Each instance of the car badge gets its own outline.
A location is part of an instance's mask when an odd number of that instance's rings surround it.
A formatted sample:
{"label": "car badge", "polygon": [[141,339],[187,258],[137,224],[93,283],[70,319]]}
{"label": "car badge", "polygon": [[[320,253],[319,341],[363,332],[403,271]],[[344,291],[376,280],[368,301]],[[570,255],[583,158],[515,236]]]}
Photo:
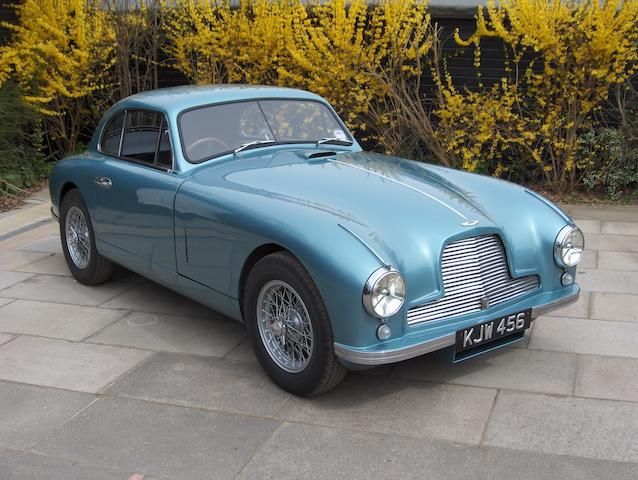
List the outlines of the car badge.
{"label": "car badge", "polygon": [[485,296],[480,299],[480,306],[482,310],[484,310],[488,309],[490,305],[490,301],[489,297]]}
{"label": "car badge", "polygon": [[479,222],[478,220],[471,220],[461,223],[462,226],[467,226],[465,227],[474,226],[480,223]]}

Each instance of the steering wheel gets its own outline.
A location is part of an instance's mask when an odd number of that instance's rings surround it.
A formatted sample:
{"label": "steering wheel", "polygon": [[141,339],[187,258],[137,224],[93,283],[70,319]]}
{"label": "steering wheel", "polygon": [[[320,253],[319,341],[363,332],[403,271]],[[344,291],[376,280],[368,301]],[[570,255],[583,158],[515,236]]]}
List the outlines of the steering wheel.
{"label": "steering wheel", "polygon": [[[217,152],[225,151],[230,150],[229,145],[221,139],[214,137],[206,137],[199,139],[194,142],[186,148],[186,152],[189,157],[193,157],[192,153],[196,151],[201,148],[205,148],[204,149],[203,155],[195,155],[195,157],[200,158],[205,158]],[[217,146],[221,147],[221,149],[217,148],[213,148]]]}

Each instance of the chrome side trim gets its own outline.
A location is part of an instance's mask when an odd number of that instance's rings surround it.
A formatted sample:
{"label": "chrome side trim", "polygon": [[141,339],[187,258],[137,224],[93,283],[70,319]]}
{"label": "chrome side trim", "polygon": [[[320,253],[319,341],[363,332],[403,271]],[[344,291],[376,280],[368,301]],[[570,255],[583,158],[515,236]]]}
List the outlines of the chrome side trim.
{"label": "chrome side trim", "polygon": [[339,358],[354,364],[365,365],[379,365],[397,362],[405,360],[432,352],[455,344],[455,334],[450,334],[445,336],[441,337],[408,347],[398,349],[369,352],[356,351],[338,343],[334,343],[335,353]]}
{"label": "chrome side trim", "polygon": [[[360,365],[380,365],[398,362],[429,353],[454,345],[456,337],[455,333],[436,338],[431,340],[407,347],[398,349],[363,352],[334,342],[335,354],[340,358],[345,361]],[[565,306],[578,300],[580,291],[569,296],[537,307],[532,308],[532,319],[536,318],[558,308]]]}
{"label": "chrome side trim", "polygon": [[536,318],[547,313],[575,302],[579,299],[580,290],[575,293],[571,295],[549,303],[536,307],[532,308],[532,319]]}
{"label": "chrome side trim", "polygon": [[57,222],[59,223],[59,217],[54,213],[53,208],[52,206],[50,209],[50,211],[51,217]]}

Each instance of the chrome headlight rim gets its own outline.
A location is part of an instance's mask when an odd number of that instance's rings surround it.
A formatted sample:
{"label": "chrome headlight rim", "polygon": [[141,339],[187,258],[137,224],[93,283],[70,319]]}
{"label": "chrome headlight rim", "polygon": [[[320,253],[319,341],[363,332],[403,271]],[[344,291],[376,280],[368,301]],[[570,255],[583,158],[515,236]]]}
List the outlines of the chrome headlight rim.
{"label": "chrome headlight rim", "polygon": [[[585,246],[584,235],[582,231],[574,224],[569,224],[562,228],[557,235],[554,245],[554,259],[557,264],[558,265],[563,268],[571,268],[576,266],[582,258]],[[569,247],[569,241],[574,233],[580,235],[582,242],[582,248],[578,247],[580,251],[576,261],[574,262],[565,261],[565,249]]]}
{"label": "chrome headlight rim", "polygon": [[[363,292],[363,304],[367,313],[376,318],[381,319],[385,319],[391,317],[400,311],[405,302],[407,284],[403,275],[397,270],[387,266],[383,266],[374,271],[366,281]],[[403,296],[399,305],[390,312],[388,312],[384,315],[375,310],[372,300],[373,294],[379,283],[390,276],[398,276],[403,284]]]}

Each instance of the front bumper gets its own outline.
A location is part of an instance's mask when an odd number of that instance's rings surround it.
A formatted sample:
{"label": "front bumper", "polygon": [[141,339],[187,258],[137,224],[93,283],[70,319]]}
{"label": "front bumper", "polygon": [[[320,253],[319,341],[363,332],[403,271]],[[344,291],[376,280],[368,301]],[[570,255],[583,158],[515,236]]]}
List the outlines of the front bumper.
{"label": "front bumper", "polygon": [[[355,348],[337,343],[334,344],[335,354],[342,360],[351,364],[373,366],[398,362],[429,353],[454,345],[456,340],[456,331],[451,333],[421,342],[399,348],[383,350],[366,350],[359,348]],[[532,319],[536,318],[549,312],[577,301],[579,297],[580,290],[577,287],[576,290],[568,295],[555,300],[532,307]]]}

